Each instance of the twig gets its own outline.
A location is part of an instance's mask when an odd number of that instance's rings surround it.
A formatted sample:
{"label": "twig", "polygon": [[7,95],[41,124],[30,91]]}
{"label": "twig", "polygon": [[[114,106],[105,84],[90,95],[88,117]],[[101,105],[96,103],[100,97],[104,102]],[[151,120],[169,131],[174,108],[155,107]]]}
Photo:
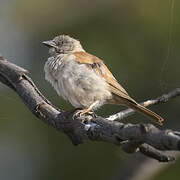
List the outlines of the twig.
{"label": "twig", "polygon": [[64,132],[71,140],[74,145],[82,144],[85,140],[98,141],[102,141],[115,144],[117,145],[121,145],[123,150],[128,153],[133,153],[139,151],[149,157],[154,158],[161,161],[170,161],[174,158],[169,158],[169,156],[164,154],[162,151],[167,150],[173,150],[180,151],[180,132],[168,130],[163,131],[150,124],[124,124],[119,122],[113,121],[109,121],[102,117],[84,116],[77,118],[73,119],[73,112],[65,112],[55,107],[43,96],[35,85],[30,78],[26,75],[27,71],[5,60],[0,60],[0,81],[15,91],[33,114],[44,122],[49,124],[59,131]]}
{"label": "twig", "polygon": [[[178,96],[180,96],[180,88],[175,88],[177,89],[173,90],[168,93],[156,98],[157,99],[148,100],[141,103],[140,104],[146,107],[152,105],[156,105],[158,104],[165,103],[170,100]],[[119,121],[135,113],[136,112],[132,109],[128,108],[128,109],[122,111],[113,115],[112,115],[105,119],[107,119],[113,121]]]}

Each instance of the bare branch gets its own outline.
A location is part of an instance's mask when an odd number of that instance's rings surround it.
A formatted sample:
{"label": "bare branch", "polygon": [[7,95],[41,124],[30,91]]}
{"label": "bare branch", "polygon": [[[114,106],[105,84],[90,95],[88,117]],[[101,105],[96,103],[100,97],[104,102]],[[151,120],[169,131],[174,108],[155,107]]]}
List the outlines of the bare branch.
{"label": "bare branch", "polygon": [[[146,107],[152,105],[156,105],[158,104],[165,103],[171,99],[176,98],[174,97],[180,96],[180,88],[175,88],[177,89],[173,90],[168,93],[156,98],[157,99],[148,100],[141,103],[140,104]],[[106,119],[113,121],[115,121],[113,120],[119,121],[135,113],[136,112],[132,109],[129,108],[125,110],[110,116],[107,118]]]}
{"label": "bare branch", "polygon": [[[74,119],[72,118],[74,113],[66,111],[60,110],[52,105],[40,92],[30,78],[26,75],[27,71],[11,63],[6,60],[0,60],[0,81],[15,91],[33,114],[44,122],[49,124],[59,131],[64,132],[71,140],[74,145],[82,144],[85,140],[98,141],[102,141],[115,144],[117,145],[121,145],[123,150],[128,153],[133,153],[138,151],[149,157],[154,158],[158,160],[163,162],[172,161],[173,158],[161,152],[167,150],[180,150],[180,132],[168,130],[160,130],[154,126],[150,124],[125,124],[115,121],[109,121],[102,117],[96,116],[86,116],[78,117]],[[159,100],[160,102],[164,100]]]}

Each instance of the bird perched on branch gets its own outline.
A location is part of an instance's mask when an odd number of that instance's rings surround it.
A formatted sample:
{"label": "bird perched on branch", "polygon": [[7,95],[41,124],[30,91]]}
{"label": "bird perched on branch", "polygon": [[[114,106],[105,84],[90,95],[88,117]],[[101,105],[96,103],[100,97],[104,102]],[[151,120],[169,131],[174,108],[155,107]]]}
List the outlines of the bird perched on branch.
{"label": "bird perched on branch", "polygon": [[164,119],[155,113],[139,104],[129,96],[125,89],[120,85],[112,74],[102,60],[97,57],[86,52],[82,47],[79,41],[66,35],[61,35],[54,38],[53,40],[45,41],[42,43],[49,47],[49,52],[50,56],[46,62],[44,67],[45,75],[45,79],[50,82],[60,96],[69,101],[74,107],[79,108],[75,114],[78,115],[89,113],[96,109],[104,104],[116,104],[126,106],[133,109],[138,112],[148,117],[161,125],[163,120]]}

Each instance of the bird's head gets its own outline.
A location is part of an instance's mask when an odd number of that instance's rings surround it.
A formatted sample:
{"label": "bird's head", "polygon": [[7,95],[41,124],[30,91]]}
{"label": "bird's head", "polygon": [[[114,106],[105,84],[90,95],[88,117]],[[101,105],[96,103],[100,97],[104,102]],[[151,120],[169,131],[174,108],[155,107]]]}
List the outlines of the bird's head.
{"label": "bird's head", "polygon": [[49,51],[50,55],[55,56],[53,55],[62,54],[66,54],[75,52],[80,51],[84,51],[79,41],[67,35],[58,35],[60,36],[56,36],[54,39],[46,41],[42,41],[44,42],[42,43],[50,48]]}

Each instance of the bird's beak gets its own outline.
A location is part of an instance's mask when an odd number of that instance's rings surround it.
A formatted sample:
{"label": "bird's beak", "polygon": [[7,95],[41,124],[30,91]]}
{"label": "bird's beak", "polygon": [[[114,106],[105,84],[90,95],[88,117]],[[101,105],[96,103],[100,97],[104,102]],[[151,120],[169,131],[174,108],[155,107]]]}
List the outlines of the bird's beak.
{"label": "bird's beak", "polygon": [[56,48],[57,47],[55,43],[51,40],[47,41],[44,41],[42,42],[45,46],[50,47],[55,47]]}

